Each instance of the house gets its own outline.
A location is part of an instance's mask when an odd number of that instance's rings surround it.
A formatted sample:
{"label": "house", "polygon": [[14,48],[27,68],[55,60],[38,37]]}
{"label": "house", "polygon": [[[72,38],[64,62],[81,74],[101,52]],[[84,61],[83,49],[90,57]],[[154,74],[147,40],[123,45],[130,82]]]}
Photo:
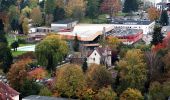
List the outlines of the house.
{"label": "house", "polygon": [[71,99],[63,98],[53,97],[43,96],[35,95],[31,95],[22,99],[23,100],[74,100],[76,99]]}
{"label": "house", "polygon": [[2,82],[0,82],[0,100],[19,100],[19,93],[15,90],[6,84]]}
{"label": "house", "polygon": [[112,52],[110,48],[106,48],[98,47],[99,48],[95,48],[94,50],[88,52],[87,61],[88,64],[98,64],[99,65],[100,64],[104,64],[109,67],[112,66]]}

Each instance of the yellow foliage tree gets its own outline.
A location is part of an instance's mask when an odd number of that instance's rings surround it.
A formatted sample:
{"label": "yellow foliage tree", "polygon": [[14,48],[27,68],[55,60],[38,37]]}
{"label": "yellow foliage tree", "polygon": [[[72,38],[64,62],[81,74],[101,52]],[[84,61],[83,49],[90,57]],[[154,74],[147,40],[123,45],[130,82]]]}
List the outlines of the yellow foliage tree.
{"label": "yellow foliage tree", "polygon": [[29,28],[28,23],[29,25],[28,19],[26,18],[24,18],[22,24],[23,32],[24,34],[28,34]]}
{"label": "yellow foliage tree", "polygon": [[129,85],[125,88],[130,87],[136,88],[138,89],[142,89],[147,78],[147,74],[146,63],[144,61],[144,56],[143,52],[139,49],[135,49],[131,50],[127,51],[127,52],[124,58],[117,63],[117,64],[120,69],[120,78],[122,82],[123,83],[127,85]]}
{"label": "yellow foliage tree", "polygon": [[116,100],[117,96],[117,94],[112,90],[111,86],[107,86],[109,87],[105,87],[99,90],[99,91],[96,95],[96,97],[95,95],[96,100]]}
{"label": "yellow foliage tree", "polygon": [[79,92],[81,92],[81,91],[86,85],[86,83],[84,75],[82,70],[80,66],[76,65],[75,65],[69,64],[71,65],[66,65],[61,68],[57,70],[56,75],[56,87],[57,91],[61,94],[59,95],[64,95],[70,97],[68,98],[74,97],[78,97]]}
{"label": "yellow foliage tree", "polygon": [[129,88],[123,92],[120,96],[120,100],[144,100],[144,99],[140,91],[136,89]]}
{"label": "yellow foliage tree", "polygon": [[95,90],[99,89],[106,86],[111,85],[113,81],[111,73],[104,67],[103,66],[92,64],[94,65],[89,66],[89,69],[87,70],[86,77],[87,82],[88,86]]}

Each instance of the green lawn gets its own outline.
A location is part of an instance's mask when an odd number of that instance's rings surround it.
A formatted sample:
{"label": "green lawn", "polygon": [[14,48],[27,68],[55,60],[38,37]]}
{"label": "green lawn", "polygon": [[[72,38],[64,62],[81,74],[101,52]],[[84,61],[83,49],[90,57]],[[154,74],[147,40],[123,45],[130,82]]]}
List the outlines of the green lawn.
{"label": "green lawn", "polygon": [[13,58],[14,57],[16,57],[25,53],[27,52],[25,51],[14,51],[16,52],[12,51]]}
{"label": "green lawn", "polygon": [[81,19],[80,22],[81,23],[93,24],[92,23],[98,24],[107,23],[106,14],[101,14],[103,15],[99,15],[98,18],[94,19],[93,20],[87,17]]}

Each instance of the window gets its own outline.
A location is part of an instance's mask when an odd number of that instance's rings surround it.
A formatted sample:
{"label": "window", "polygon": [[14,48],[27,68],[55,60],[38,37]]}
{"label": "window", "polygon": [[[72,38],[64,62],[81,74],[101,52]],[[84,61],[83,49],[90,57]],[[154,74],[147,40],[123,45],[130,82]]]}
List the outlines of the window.
{"label": "window", "polygon": [[96,57],[96,52],[95,55]]}
{"label": "window", "polygon": [[95,62],[95,58],[93,58],[94,63]]}

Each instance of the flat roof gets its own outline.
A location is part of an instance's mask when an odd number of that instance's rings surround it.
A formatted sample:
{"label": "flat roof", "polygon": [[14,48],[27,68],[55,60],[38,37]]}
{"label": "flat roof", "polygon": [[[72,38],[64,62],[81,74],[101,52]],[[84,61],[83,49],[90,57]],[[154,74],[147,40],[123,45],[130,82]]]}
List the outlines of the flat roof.
{"label": "flat roof", "polygon": [[110,23],[113,24],[118,24],[131,25],[148,25],[152,23],[154,21],[146,20],[114,20]]}
{"label": "flat roof", "polygon": [[78,20],[68,19],[64,19],[66,20],[62,20],[55,22],[51,23],[53,24],[67,24]]}
{"label": "flat roof", "polygon": [[116,29],[112,30],[112,34],[111,32],[108,36],[116,36],[120,37],[125,36],[129,36],[134,35],[138,33],[143,32],[141,29],[134,29],[120,28],[114,28]]}
{"label": "flat roof", "polygon": [[76,99],[72,99],[62,98],[54,97],[42,96],[36,95],[33,95],[26,97],[21,100],[74,100]]}

